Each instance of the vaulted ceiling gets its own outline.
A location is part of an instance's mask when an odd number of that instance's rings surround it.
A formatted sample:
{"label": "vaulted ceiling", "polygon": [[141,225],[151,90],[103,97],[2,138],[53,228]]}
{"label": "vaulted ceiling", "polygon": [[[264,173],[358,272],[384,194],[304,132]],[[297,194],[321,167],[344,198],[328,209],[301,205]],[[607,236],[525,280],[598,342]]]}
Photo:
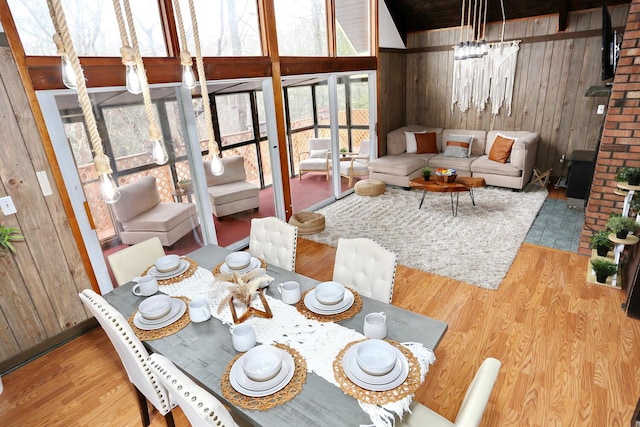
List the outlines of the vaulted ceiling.
{"label": "vaulted ceiling", "polygon": [[[406,33],[459,26],[461,19],[461,13],[463,0],[384,0],[395,23],[402,37],[406,41]],[[558,28],[560,32],[566,29],[568,14],[570,12],[602,7],[603,0],[503,0],[506,20],[553,14],[558,15]],[[472,5],[487,1],[487,22],[497,22],[502,20],[501,0],[469,0],[465,0],[465,11],[470,1]],[[608,6],[630,3],[630,0],[606,0]]]}

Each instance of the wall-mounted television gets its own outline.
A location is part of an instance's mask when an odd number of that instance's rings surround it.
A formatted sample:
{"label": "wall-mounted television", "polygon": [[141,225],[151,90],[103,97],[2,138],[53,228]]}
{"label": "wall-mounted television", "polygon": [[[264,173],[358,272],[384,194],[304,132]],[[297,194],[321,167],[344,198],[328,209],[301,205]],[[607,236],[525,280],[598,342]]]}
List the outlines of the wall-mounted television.
{"label": "wall-mounted television", "polygon": [[619,56],[620,42],[619,38],[621,38],[619,34],[613,30],[610,15],[605,1],[603,1],[602,12],[602,45],[601,49],[602,53],[601,62],[601,78],[603,82],[614,77],[616,67]]}

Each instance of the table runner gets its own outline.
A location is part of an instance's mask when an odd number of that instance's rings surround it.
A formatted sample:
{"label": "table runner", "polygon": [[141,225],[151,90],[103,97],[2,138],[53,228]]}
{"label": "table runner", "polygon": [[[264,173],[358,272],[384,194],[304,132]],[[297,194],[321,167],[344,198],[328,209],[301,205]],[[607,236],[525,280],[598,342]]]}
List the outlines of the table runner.
{"label": "table runner", "polygon": [[[349,343],[365,339],[364,335],[354,330],[332,322],[321,322],[306,318],[293,306],[266,295],[270,307],[274,315],[271,319],[253,317],[245,321],[253,326],[258,341],[265,344],[279,343],[288,345],[296,350],[306,359],[308,372],[313,372],[339,388],[333,372],[333,362],[340,351]],[[180,282],[165,286],[160,290],[171,296],[185,296],[189,298],[204,297],[208,299],[212,316],[229,326],[233,324],[232,316],[229,307],[225,305],[218,313],[218,307],[229,284],[216,281],[211,271],[198,267],[192,276],[185,279]],[[393,426],[395,415],[401,416],[408,411],[414,395],[409,395],[396,402],[388,403],[381,406],[358,401],[359,405],[370,417],[373,423],[379,426]],[[429,365],[435,362],[435,354],[418,342],[401,343],[412,352],[420,363],[420,383],[424,382]],[[258,298],[252,303],[261,306]]]}

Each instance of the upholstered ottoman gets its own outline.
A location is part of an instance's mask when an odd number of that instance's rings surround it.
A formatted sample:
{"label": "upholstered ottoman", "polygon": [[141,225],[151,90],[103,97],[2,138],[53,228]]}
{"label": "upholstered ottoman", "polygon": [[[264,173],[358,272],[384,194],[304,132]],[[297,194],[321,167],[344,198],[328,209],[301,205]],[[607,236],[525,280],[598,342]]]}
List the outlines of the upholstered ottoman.
{"label": "upholstered ottoman", "polygon": [[363,196],[375,196],[383,194],[386,190],[386,186],[384,182],[376,180],[370,179],[365,179],[357,182],[354,187],[356,194]]}
{"label": "upholstered ottoman", "polygon": [[325,218],[322,214],[314,212],[299,212],[292,215],[289,220],[289,224],[298,227],[298,235],[306,235],[319,233],[325,229]]}

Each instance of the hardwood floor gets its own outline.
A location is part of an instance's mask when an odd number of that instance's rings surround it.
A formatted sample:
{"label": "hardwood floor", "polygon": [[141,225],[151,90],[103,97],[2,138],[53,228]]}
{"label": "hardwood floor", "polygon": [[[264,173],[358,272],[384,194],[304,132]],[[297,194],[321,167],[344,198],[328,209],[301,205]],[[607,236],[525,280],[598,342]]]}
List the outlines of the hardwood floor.
{"label": "hardwood floor", "polygon": [[[620,308],[625,292],[585,283],[588,259],[583,256],[524,243],[503,283],[497,291],[483,289],[438,276],[398,266],[393,304],[449,323],[449,329],[436,352],[437,359],[416,397],[421,402],[449,419],[454,419],[468,385],[482,360],[490,355],[504,362],[483,420],[482,426],[628,426],[640,392],[640,321],[627,318]],[[0,397],[0,424],[11,426],[64,426],[75,425],[108,426],[138,426],[140,422],[134,392],[128,381],[115,352],[101,329],[97,329],[3,377],[5,391]],[[336,249],[300,238],[296,265],[298,272],[322,280],[330,279]],[[175,415],[177,426],[189,425],[179,409]],[[163,418],[156,411],[152,421],[152,426],[165,426]]]}

